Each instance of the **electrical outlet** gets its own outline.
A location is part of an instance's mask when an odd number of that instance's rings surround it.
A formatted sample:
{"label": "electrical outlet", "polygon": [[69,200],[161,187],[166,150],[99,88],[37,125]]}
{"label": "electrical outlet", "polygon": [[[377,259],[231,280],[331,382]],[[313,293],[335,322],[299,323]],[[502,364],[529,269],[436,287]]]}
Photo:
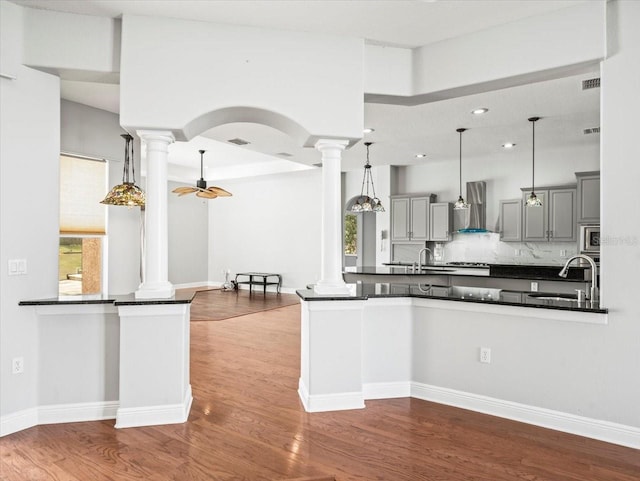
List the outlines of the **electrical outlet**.
{"label": "electrical outlet", "polygon": [[481,363],[491,363],[491,348],[481,347],[480,349],[480,353],[479,360]]}
{"label": "electrical outlet", "polygon": [[561,249],[560,252],[560,256],[562,257],[566,257],[567,255],[567,250],[565,249]]}
{"label": "electrical outlet", "polygon": [[533,292],[538,292],[538,282],[531,282],[531,289],[529,289]]}
{"label": "electrical outlet", "polygon": [[20,374],[24,372],[24,358],[22,357],[17,357],[12,359],[12,373],[15,374]]}

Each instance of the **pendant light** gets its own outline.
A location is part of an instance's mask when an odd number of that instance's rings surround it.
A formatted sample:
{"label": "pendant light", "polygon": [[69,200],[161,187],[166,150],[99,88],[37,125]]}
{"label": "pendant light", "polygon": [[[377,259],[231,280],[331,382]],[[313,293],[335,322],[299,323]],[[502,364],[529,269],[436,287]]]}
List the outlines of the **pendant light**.
{"label": "pendant light", "polygon": [[[129,133],[120,135],[125,139],[125,151],[123,175],[123,179],[122,184],[114,186],[101,203],[109,205],[126,206],[130,208],[134,206],[139,206],[143,207],[145,204],[145,194],[135,183],[135,173],[133,143],[133,138]],[[131,169],[131,178],[129,173]]]}
{"label": "pendant light", "polygon": [[462,196],[462,133],[468,129],[463,128],[459,128],[455,130],[459,133],[459,196],[458,200],[454,203],[454,209],[459,210],[464,209],[468,209],[469,205]]}
{"label": "pendant light", "polygon": [[541,117],[532,117],[528,119],[531,123],[532,127],[532,190],[526,201],[526,207],[535,207],[542,206],[542,202],[537,196],[534,189],[535,167],[535,124]]}
{"label": "pendant light", "polygon": [[[351,208],[351,212],[385,212],[385,210],[381,203],[380,199],[377,198],[371,172],[371,166],[369,162],[369,148],[372,142],[365,142],[366,150],[366,163],[364,167],[364,171],[362,184],[361,193],[354,204]],[[369,196],[370,186],[373,197]]]}

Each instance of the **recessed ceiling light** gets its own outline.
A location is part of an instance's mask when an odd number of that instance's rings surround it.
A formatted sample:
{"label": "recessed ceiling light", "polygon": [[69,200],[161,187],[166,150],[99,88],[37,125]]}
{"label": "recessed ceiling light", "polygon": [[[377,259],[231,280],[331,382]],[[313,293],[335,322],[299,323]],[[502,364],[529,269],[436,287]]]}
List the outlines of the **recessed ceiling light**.
{"label": "recessed ceiling light", "polygon": [[364,128],[363,131],[364,135],[365,134],[371,133],[375,131],[375,129],[371,128]]}
{"label": "recessed ceiling light", "polygon": [[508,149],[514,148],[516,145],[515,143],[506,142],[508,143],[502,144],[502,146],[503,148]]}
{"label": "recessed ceiling light", "polygon": [[475,115],[481,115],[489,111],[489,109],[487,108],[479,108],[472,110],[472,112],[471,113]]}
{"label": "recessed ceiling light", "polygon": [[415,154],[415,157],[418,158],[425,158],[426,156],[427,155],[423,153],[422,153]]}

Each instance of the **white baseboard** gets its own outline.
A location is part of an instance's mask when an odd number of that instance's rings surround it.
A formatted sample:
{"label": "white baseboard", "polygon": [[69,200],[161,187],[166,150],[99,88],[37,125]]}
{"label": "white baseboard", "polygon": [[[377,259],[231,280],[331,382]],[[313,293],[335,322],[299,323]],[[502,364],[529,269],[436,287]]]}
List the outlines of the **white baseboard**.
{"label": "white baseboard", "polygon": [[8,435],[38,425],[38,408],[30,408],[3,416],[0,419],[0,437]]}
{"label": "white baseboard", "polygon": [[105,402],[79,403],[70,404],[52,405],[39,406],[38,411],[38,424],[52,424],[91,421],[110,419],[114,419],[119,405],[119,401],[107,401]]}
{"label": "white baseboard", "polygon": [[115,428],[139,427],[142,426],[172,424],[184,423],[187,420],[193,399],[192,394],[191,387],[189,384],[182,403],[167,405],[138,407],[130,408],[117,408]]}
{"label": "white baseboard", "polygon": [[376,399],[385,399],[409,397],[411,396],[411,382],[405,382],[370,383],[363,384],[363,396],[365,400]]}
{"label": "white baseboard", "polygon": [[361,409],[365,407],[364,400],[362,392],[352,392],[335,394],[317,395],[309,395],[308,391],[302,379],[300,379],[298,393],[306,412],[320,412],[346,410]]}
{"label": "white baseboard", "polygon": [[413,382],[411,386],[411,396],[420,399],[453,406],[556,430],[633,448],[640,449],[640,428],[584,417],[562,412],[489,397],[442,387]]}

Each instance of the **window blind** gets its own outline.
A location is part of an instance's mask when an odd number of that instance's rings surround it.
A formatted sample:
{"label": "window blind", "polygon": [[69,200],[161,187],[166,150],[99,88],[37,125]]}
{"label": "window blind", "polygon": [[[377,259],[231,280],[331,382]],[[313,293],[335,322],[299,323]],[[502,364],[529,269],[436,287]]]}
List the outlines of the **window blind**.
{"label": "window blind", "polygon": [[106,162],[71,156],[60,155],[60,235],[105,235],[105,206],[99,202],[106,196]]}

